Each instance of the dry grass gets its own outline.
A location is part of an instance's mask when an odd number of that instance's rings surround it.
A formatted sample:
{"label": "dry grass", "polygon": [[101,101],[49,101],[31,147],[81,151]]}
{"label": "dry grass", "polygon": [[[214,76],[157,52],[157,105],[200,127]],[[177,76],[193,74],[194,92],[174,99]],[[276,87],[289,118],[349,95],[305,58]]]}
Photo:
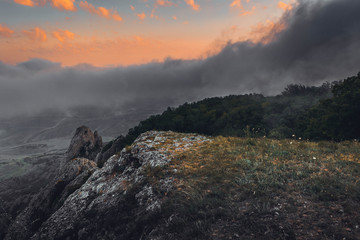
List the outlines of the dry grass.
{"label": "dry grass", "polygon": [[359,190],[360,160],[360,144],[356,142],[333,143],[329,142],[311,142],[292,140],[279,140],[255,138],[251,139],[224,137],[214,137],[211,142],[205,142],[195,148],[183,151],[174,155],[174,159],[169,167],[178,169],[178,177],[182,179],[184,187],[192,188],[201,184],[208,193],[213,188],[241,189],[252,192],[256,196],[266,195],[284,191],[295,191],[310,195],[321,200],[329,200],[345,198],[351,198],[360,200]]}
{"label": "dry grass", "polygon": [[156,147],[174,158],[166,168],[174,171],[173,177],[177,185],[174,191],[167,193],[167,205],[165,205],[164,212],[174,213],[180,220],[170,225],[168,231],[178,232],[181,228],[181,237],[216,239],[260,239],[307,239],[311,238],[328,239],[360,239],[359,222],[360,218],[357,210],[360,206],[360,144],[356,142],[310,142],[290,139],[280,140],[261,138],[247,138],[215,137],[208,141],[195,143],[189,147],[183,142],[174,147],[177,139],[190,135],[171,133],[163,144]]}

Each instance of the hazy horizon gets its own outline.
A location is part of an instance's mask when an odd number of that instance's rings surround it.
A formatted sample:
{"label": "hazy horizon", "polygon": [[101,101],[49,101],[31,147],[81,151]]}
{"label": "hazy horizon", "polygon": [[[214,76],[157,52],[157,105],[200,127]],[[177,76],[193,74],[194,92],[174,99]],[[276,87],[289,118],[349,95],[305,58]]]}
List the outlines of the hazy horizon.
{"label": "hazy horizon", "polygon": [[[217,47],[223,46],[206,57],[190,59],[167,58],[163,61],[155,61],[126,66],[106,67],[96,67],[87,62],[73,66],[67,66],[62,62],[36,58],[14,64],[4,63],[5,56],[0,57],[0,70],[0,109],[2,118],[23,114],[41,112],[49,109],[67,111],[77,107],[90,106],[126,112],[141,105],[150,106],[172,106],[209,97],[233,94],[256,93],[271,95],[279,93],[289,84],[318,85],[326,81],[341,80],[360,72],[360,15],[356,12],[360,7],[360,2],[356,0],[341,0],[321,1],[309,0],[303,1],[274,2],[276,7],[283,14],[273,13],[277,21],[261,23],[261,16],[256,28],[252,27],[250,32],[245,40],[237,40],[228,37],[228,43],[218,42]],[[169,9],[182,7],[195,14],[204,14],[207,9],[202,1],[194,1],[204,8],[191,9],[189,4],[183,5],[174,1],[174,7],[170,1],[157,1],[156,10],[160,9],[163,3]],[[0,18],[0,41],[5,45],[21,37],[3,24],[6,15]],[[235,0],[225,4],[231,16],[236,9],[241,12],[241,8],[251,3],[257,6],[263,1],[243,1]],[[7,6],[25,8],[46,11],[50,11],[55,5],[39,6],[35,0],[32,7],[16,4],[23,1],[17,0],[12,4],[8,1]],[[34,47],[41,47],[43,43],[34,41]],[[247,16],[238,15],[239,22]],[[80,14],[80,11],[69,11],[73,14]],[[135,27],[141,23],[133,23]],[[222,39],[226,39],[226,31]],[[64,9],[59,13],[64,14]],[[100,17],[95,14],[90,16]]]}

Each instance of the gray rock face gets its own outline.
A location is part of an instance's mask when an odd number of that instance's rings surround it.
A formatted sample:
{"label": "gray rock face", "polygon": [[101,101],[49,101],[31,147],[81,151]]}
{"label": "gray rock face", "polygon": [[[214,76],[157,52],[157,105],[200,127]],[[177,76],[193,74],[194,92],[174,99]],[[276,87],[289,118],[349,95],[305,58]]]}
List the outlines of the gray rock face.
{"label": "gray rock face", "polygon": [[123,148],[124,146],[123,142],[124,138],[123,136],[119,136],[119,137],[105,145],[97,155],[95,161],[98,165],[102,167],[106,161],[108,159],[113,155],[120,152]]}
{"label": "gray rock face", "polygon": [[94,133],[86,126],[82,126],[78,128],[77,127],[75,134],[72,139],[69,147],[67,153],[67,160],[69,160],[75,158],[86,158],[90,160],[95,160],[96,156],[100,151],[102,146],[102,139],[98,134],[96,130]]}
{"label": "gray rock face", "polygon": [[[39,195],[23,214],[19,216],[7,235],[5,239],[91,239],[122,239],[126,240],[139,239],[170,239],[168,238],[159,238],[157,233],[167,220],[168,214],[163,214],[163,208],[167,198],[167,194],[176,188],[176,184],[173,174],[176,169],[166,167],[172,160],[172,153],[187,148],[200,141],[207,141],[204,137],[185,137],[179,140],[167,139],[172,136],[166,132],[151,131],[140,135],[131,146],[112,156],[107,160],[102,168],[96,168],[93,161],[82,158],[76,158],[68,161],[63,168],[59,179]],[[156,180],[157,173],[162,175]]]}
{"label": "gray rock face", "polygon": [[96,166],[95,162],[89,160],[84,158],[75,158],[66,164],[61,170],[55,179],[52,181],[33,198],[27,208],[21,213],[17,217],[10,227],[7,235],[4,239],[29,239],[37,230],[46,219],[60,207],[61,207],[66,198],[84,183],[95,170]]}
{"label": "gray rock face", "polygon": [[5,239],[29,239],[38,229],[45,220],[53,213],[62,206],[67,197],[83,184],[97,168],[95,162],[86,158],[78,157],[83,156],[91,157],[99,151],[102,143],[100,138],[95,131],[94,135],[87,127],[80,127],[73,138],[66,156],[62,161],[61,166],[55,178],[33,198],[23,212],[21,212],[10,226]]}
{"label": "gray rock face", "polygon": [[[149,132],[140,136],[133,145],[130,151],[122,150],[119,155],[114,155],[108,159],[103,167],[94,172],[84,185],[68,197],[61,208],[57,211],[43,224],[38,233],[31,238],[34,239],[140,239],[141,235],[152,229],[157,222],[157,216],[161,208],[162,198],[148,181],[146,174],[147,169],[163,166],[170,161],[170,157],[160,151],[153,150],[153,141],[145,142],[149,139],[162,133],[160,132]],[[173,180],[170,176],[162,181],[159,187],[165,191],[170,190],[173,186]]]}

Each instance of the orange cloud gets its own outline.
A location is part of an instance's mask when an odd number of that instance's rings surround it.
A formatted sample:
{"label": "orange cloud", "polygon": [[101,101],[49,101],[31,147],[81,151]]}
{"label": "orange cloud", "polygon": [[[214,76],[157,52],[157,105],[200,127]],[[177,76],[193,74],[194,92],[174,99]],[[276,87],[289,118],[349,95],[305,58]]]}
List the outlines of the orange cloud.
{"label": "orange cloud", "polygon": [[[254,6],[250,9],[252,10],[246,10],[244,6],[243,5],[242,0],[233,0],[231,4],[230,5],[231,8],[234,9],[238,9],[240,10],[240,14],[238,15],[243,16],[252,15],[255,11],[256,10],[256,6]],[[251,0],[246,0],[246,3],[249,3],[250,1]]]}
{"label": "orange cloud", "polygon": [[174,18],[172,19],[177,20],[177,17],[175,16],[172,17]]}
{"label": "orange cloud", "polygon": [[135,11],[135,7],[131,5],[130,4],[130,9],[133,11]]}
{"label": "orange cloud", "polygon": [[140,20],[144,20],[146,18],[146,14],[144,12],[140,14],[137,14],[137,16]]}
{"label": "orange cloud", "polygon": [[50,0],[51,3],[53,7],[61,11],[65,10],[66,11],[76,11],[77,9],[74,5],[75,0]]}
{"label": "orange cloud", "polygon": [[193,1],[195,0],[184,0],[186,3],[187,4],[193,8],[193,10],[198,11],[200,9],[200,5],[197,4]]}
{"label": "orange cloud", "polygon": [[67,40],[73,40],[75,36],[75,34],[67,30],[59,30],[54,32],[53,33],[53,37],[60,41],[61,42],[65,42]]}
{"label": "orange cloud", "polygon": [[253,6],[251,10],[252,11],[248,11],[244,10],[240,13],[240,16],[245,16],[254,14],[255,10],[256,10],[256,6]]}
{"label": "orange cloud", "polygon": [[14,0],[15,3],[23,5],[32,7],[35,6],[43,6],[49,3],[53,6],[52,7],[57,9],[61,11],[76,11],[77,9],[74,4],[75,0]]}
{"label": "orange cloud", "polygon": [[14,32],[14,31],[9,28],[5,26],[2,26],[0,23],[0,36],[5,37],[11,37]]}
{"label": "orange cloud", "polygon": [[234,0],[230,5],[230,7],[233,7],[231,8],[235,7],[242,8],[243,7],[241,1],[242,0]]}
{"label": "orange cloud", "polygon": [[102,14],[104,14],[100,9],[104,9],[103,8],[97,9],[91,4],[90,4],[86,1],[81,1],[79,4],[80,7],[85,10],[89,12],[90,13],[96,14],[102,17],[106,17]]}
{"label": "orange cloud", "polygon": [[155,3],[153,10],[152,8],[152,11],[150,15],[150,19],[151,18],[159,19],[159,15],[158,17],[155,13],[157,7]]}
{"label": "orange cloud", "polygon": [[139,43],[137,44],[144,45],[145,41],[145,39],[143,37],[135,35],[135,36],[132,37],[137,41],[135,42]]}
{"label": "orange cloud", "polygon": [[[126,66],[130,65],[147,63],[153,61],[161,61],[169,57],[176,59],[192,59],[200,57],[202,53],[206,50],[209,42],[209,38],[201,39],[180,39],[176,37],[165,37],[161,39],[152,36],[132,35],[110,38],[103,36],[91,37],[93,36],[81,36],[75,35],[74,40],[61,42],[53,36],[53,31],[48,33],[48,37],[46,42],[37,42],[29,41],[25,34],[23,38],[18,37],[10,39],[12,41],[3,41],[0,45],[0,59],[4,62],[14,64],[33,58],[40,58],[47,59],[51,61],[61,62],[65,66],[70,66],[85,62],[97,66],[117,65],[120,64]],[[33,29],[33,37],[35,31]]]}
{"label": "orange cloud", "polygon": [[36,5],[36,3],[35,3],[31,0],[14,0],[14,2],[18,4],[32,7]]}
{"label": "orange cloud", "polygon": [[154,13],[153,11],[150,15],[150,18],[154,18],[158,20],[159,20],[160,17],[154,14]]}
{"label": "orange cloud", "polygon": [[[243,7],[242,0],[233,0],[231,4],[230,5],[231,8],[238,8],[243,9]],[[246,3],[249,3],[250,1],[251,0],[246,0]]]}
{"label": "orange cloud", "polygon": [[107,9],[103,7],[98,7],[98,15],[101,16],[106,17],[104,18],[109,18],[110,16],[110,11]]}
{"label": "orange cloud", "polygon": [[293,6],[291,4],[287,4],[281,1],[279,1],[277,5],[277,7],[285,11],[289,11],[292,10]]}
{"label": "orange cloud", "polygon": [[264,23],[260,23],[256,25],[253,27],[251,32],[249,35],[249,40],[250,40],[255,43],[260,43],[267,44],[273,41],[275,37],[279,32],[283,31],[286,27],[285,23],[279,22],[275,22],[268,20]]}
{"label": "orange cloud", "polygon": [[24,30],[23,31],[23,32],[30,40],[44,42],[47,40],[47,36],[44,30],[38,27],[35,28],[30,31]]}
{"label": "orange cloud", "polygon": [[113,13],[112,15],[112,19],[116,21],[121,21],[124,19],[117,13]]}
{"label": "orange cloud", "polygon": [[115,10],[107,9],[103,7],[99,7],[97,8],[95,7],[91,4],[86,1],[81,1],[79,4],[80,7],[84,10],[89,12],[90,13],[95,14],[101,17],[108,19],[112,19],[116,21],[121,21],[123,20],[121,16]]}
{"label": "orange cloud", "polygon": [[158,6],[166,6],[164,7],[172,6],[176,6],[176,4],[170,1],[166,0],[157,0],[155,5]]}

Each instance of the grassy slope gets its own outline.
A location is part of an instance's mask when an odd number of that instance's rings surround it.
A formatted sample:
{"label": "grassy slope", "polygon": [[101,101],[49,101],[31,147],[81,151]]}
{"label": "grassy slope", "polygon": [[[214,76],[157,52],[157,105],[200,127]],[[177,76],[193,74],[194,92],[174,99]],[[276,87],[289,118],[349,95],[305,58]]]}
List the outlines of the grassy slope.
{"label": "grassy slope", "polygon": [[[166,203],[162,211],[163,217],[171,219],[167,223],[164,232],[174,239],[342,239],[360,239],[360,177],[360,144],[356,142],[310,142],[290,139],[278,140],[258,138],[213,137],[211,142],[201,142],[197,147],[187,148],[180,152],[172,150],[174,141],[185,134],[169,133],[171,135],[165,143],[169,146],[168,151],[173,155],[173,161],[165,168],[178,170],[174,175],[177,185],[175,190],[164,194]],[[163,172],[170,172],[157,169],[149,169],[149,176],[154,185],[164,177]]]}

